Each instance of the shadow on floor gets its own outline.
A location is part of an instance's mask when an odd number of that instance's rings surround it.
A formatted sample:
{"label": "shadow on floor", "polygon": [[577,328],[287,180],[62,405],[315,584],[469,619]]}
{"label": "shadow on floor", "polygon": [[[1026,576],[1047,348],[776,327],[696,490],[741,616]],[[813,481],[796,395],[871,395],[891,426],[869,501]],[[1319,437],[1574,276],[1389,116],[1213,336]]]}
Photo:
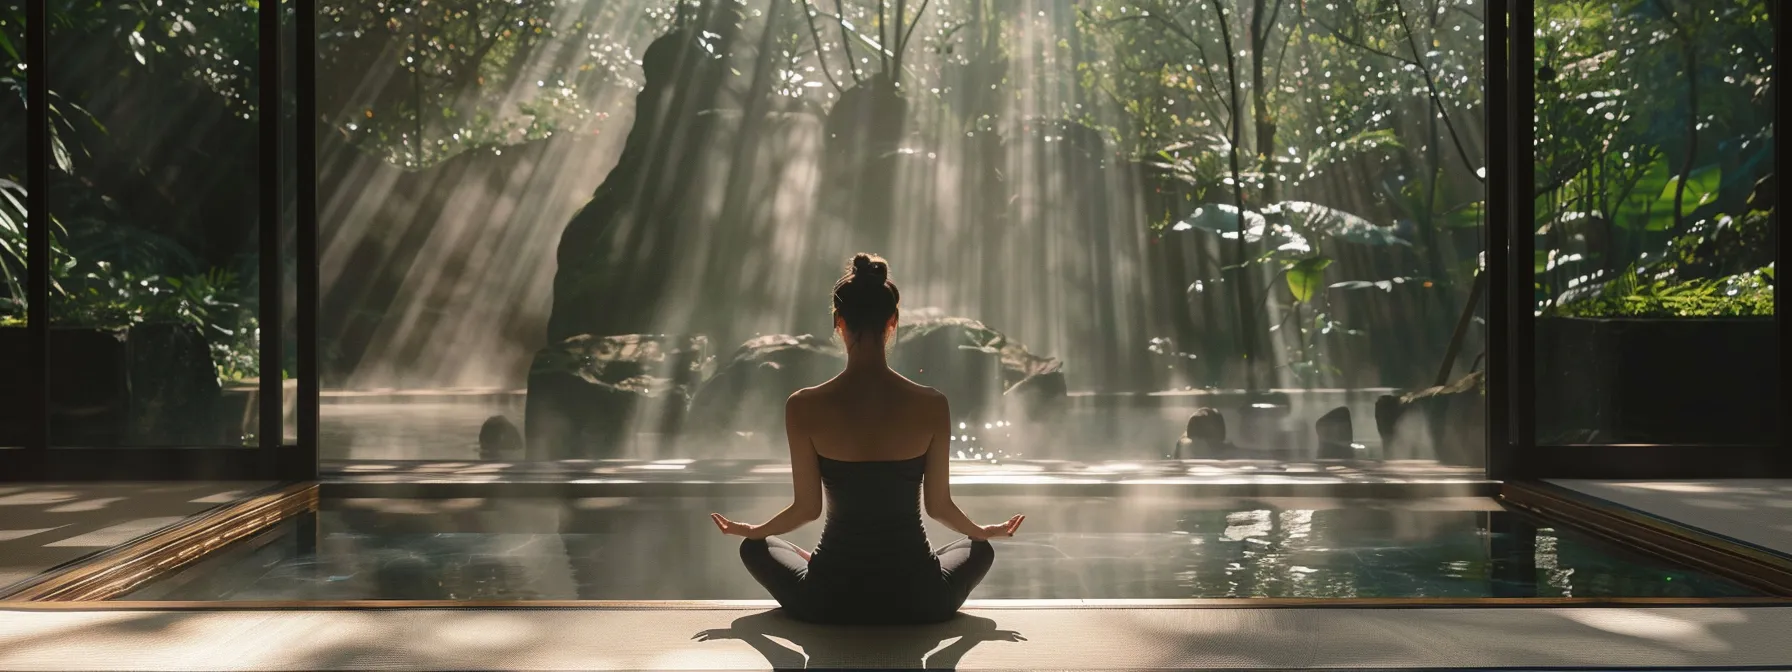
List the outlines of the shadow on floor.
{"label": "shadow on floor", "polygon": [[[1016,642],[1026,640],[1017,631],[998,629],[994,620],[960,613],[953,620],[937,624],[913,626],[831,626],[810,624],[797,621],[776,609],[735,619],[729,628],[703,630],[692,637],[698,641],[736,639],[745,642],[763,655],[774,669],[833,669],[866,668],[954,669],[965,654],[983,641]],[[796,651],[775,641],[773,637],[788,641],[801,649]],[[957,640],[942,648],[947,640]]]}

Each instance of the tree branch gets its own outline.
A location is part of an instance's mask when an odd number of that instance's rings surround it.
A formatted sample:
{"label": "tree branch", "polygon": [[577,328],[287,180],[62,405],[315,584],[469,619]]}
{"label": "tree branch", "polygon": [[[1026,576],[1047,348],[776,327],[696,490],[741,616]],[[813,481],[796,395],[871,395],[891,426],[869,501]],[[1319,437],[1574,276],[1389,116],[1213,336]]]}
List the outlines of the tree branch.
{"label": "tree branch", "polygon": [[1475,176],[1478,182],[1485,183],[1485,178],[1471,162],[1469,158],[1447,110],[1443,107],[1442,100],[1428,66],[1422,62],[1423,58],[1419,52],[1408,17],[1401,0],[1394,1],[1410,49],[1414,58],[1421,62],[1416,63],[1424,77],[1431,101],[1442,119],[1463,164],[1470,174]]}
{"label": "tree branch", "polygon": [[828,68],[820,35],[814,18],[816,14],[811,12],[809,0],[803,0],[804,6],[804,16],[816,47],[816,56],[824,76],[837,92],[843,94],[844,90],[832,75]]}
{"label": "tree branch", "polygon": [[840,30],[842,38],[842,46],[848,60],[848,72],[852,77],[856,86],[863,83],[858,71],[856,62],[853,56],[851,46],[851,38],[848,32],[847,22],[844,17],[843,0],[833,0],[836,7],[836,13],[835,18]]}

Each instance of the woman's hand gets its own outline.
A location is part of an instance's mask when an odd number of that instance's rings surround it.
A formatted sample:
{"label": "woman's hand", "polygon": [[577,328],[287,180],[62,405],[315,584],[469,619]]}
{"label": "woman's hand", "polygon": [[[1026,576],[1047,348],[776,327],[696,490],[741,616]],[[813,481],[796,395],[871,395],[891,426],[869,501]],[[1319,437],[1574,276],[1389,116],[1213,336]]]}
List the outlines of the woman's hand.
{"label": "woman's hand", "polygon": [[723,534],[758,539],[764,536],[755,534],[756,526],[732,521],[717,513],[711,513],[711,520]]}
{"label": "woman's hand", "polygon": [[978,535],[970,535],[973,540],[982,541],[997,537],[1012,537],[1026,516],[1017,514],[1004,523],[996,525],[980,526]]}

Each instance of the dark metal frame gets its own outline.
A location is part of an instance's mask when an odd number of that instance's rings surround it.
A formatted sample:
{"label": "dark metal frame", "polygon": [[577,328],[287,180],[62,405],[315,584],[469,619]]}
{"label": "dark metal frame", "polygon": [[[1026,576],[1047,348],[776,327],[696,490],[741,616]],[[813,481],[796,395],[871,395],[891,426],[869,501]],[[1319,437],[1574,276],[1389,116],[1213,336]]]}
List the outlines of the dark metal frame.
{"label": "dark metal frame", "polygon": [[[41,392],[31,397],[29,444],[21,450],[0,450],[0,480],[81,480],[103,477],[168,480],[246,478],[314,480],[318,477],[319,393],[316,313],[319,299],[316,149],[316,0],[286,0],[293,9],[296,144],[290,157],[281,155],[282,2],[262,3],[258,19],[261,38],[260,148],[262,160],[260,221],[262,358],[259,447],[51,449],[48,419],[49,229],[50,128],[48,115],[47,0],[26,0],[28,212],[28,316],[34,362],[24,383]],[[1535,175],[1533,142],[1535,0],[1489,0],[1487,6],[1485,109],[1487,147],[1485,252],[1487,280],[1487,451],[1489,477],[1500,481],[1561,477],[1652,478],[1792,476],[1792,452],[1777,446],[1539,446],[1534,439],[1534,316],[1532,312],[1534,211],[1530,191]],[[296,170],[297,233],[293,251],[296,261],[297,443],[284,443],[281,367],[284,345],[282,305],[281,164],[288,160]],[[1792,400],[1782,393],[1785,415],[1792,415]],[[1776,168],[1782,164],[1783,142],[1776,147]],[[1785,310],[1776,291],[1776,319]],[[1775,82],[1775,109],[1784,96]],[[105,473],[92,473],[94,463],[106,464]],[[1709,459],[1713,449],[1724,451],[1721,459]],[[1780,237],[1778,258],[1784,259],[1784,239]],[[1775,7],[1773,17],[1777,39],[1779,16]]]}
{"label": "dark metal frame", "polygon": [[1519,117],[1512,110],[1510,66],[1504,65],[1512,50],[1507,49],[1510,28],[1504,18],[1511,13],[1512,0],[1488,0],[1485,9],[1484,133],[1486,138],[1485,217],[1483,224],[1484,272],[1490,275],[1487,283],[1486,338],[1488,357],[1485,380],[1487,470],[1490,479],[1507,478],[1511,472],[1509,444],[1515,434],[1506,422],[1516,404],[1511,391],[1509,370],[1505,368],[1511,346],[1510,315],[1501,308],[1511,305],[1512,288],[1506,280],[1511,274],[1510,231],[1497,223],[1511,221],[1513,207],[1510,199],[1495,196],[1510,193],[1512,178],[1509,172],[1513,163],[1510,120]]}
{"label": "dark metal frame", "polygon": [[[1569,478],[1648,479],[1792,477],[1792,452],[1779,445],[1698,445],[1540,444],[1536,438],[1535,411],[1536,396],[1534,286],[1535,218],[1533,186],[1535,182],[1535,21],[1537,0],[1494,0],[1489,5],[1488,43],[1490,51],[1507,42],[1502,97],[1495,95],[1490,75],[1488,112],[1503,112],[1503,118],[1488,121],[1489,181],[1488,267],[1495,268],[1495,253],[1505,257],[1490,297],[1489,351],[1501,357],[1490,364],[1487,390],[1489,478],[1505,481]],[[1498,27],[1492,18],[1503,4],[1509,9],[1510,25]],[[1782,325],[1784,313],[1776,275],[1775,326]],[[1785,381],[1786,341],[1780,337],[1780,380]],[[1775,34],[1775,66],[1779,57],[1778,15],[1771,1]],[[1504,162],[1503,183],[1496,186],[1494,161]],[[1779,239],[1775,268],[1783,266],[1785,242]],[[1783,141],[1775,147],[1775,172],[1782,164]],[[1792,402],[1781,384],[1781,404],[1792,414]],[[1783,89],[1775,82],[1776,110]],[[1504,28],[1506,39],[1495,41],[1495,32]],[[1490,319],[1498,313],[1505,324]]]}
{"label": "dark metal frame", "polygon": [[[105,479],[158,480],[313,480],[317,477],[315,405],[315,368],[303,365],[315,356],[314,306],[316,282],[314,128],[299,122],[297,160],[299,307],[297,318],[302,398],[310,381],[310,433],[305,433],[305,403],[301,400],[300,441],[295,445],[284,442],[282,247],[281,109],[282,9],[294,5],[300,56],[313,56],[315,0],[261,3],[257,18],[259,43],[259,193],[258,224],[262,379],[257,394],[259,417],[258,446],[136,447],[52,447],[48,390],[51,374],[49,312],[50,223],[51,133],[48,111],[49,84],[47,0],[26,0],[27,128],[27,316],[31,347],[29,353],[5,353],[30,358],[27,379],[7,382],[37,389],[25,411],[30,420],[26,446],[0,451],[0,481],[40,481]],[[313,119],[314,98],[308,86],[298,86],[299,120]],[[311,82],[310,58],[299,58],[297,82]]]}

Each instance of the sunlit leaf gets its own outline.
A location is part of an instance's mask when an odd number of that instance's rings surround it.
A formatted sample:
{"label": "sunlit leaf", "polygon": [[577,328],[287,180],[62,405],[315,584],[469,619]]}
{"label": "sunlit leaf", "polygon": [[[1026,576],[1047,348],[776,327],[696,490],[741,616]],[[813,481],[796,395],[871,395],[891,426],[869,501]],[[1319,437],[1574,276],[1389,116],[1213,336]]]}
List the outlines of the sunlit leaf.
{"label": "sunlit leaf", "polygon": [[1303,201],[1285,201],[1278,205],[1296,221],[1301,229],[1337,239],[1360,244],[1380,246],[1411,245],[1407,241],[1395,235],[1392,228],[1377,226],[1362,217],[1333,208]]}
{"label": "sunlit leaf", "polygon": [[[1196,229],[1220,235],[1227,239],[1236,240],[1239,234],[1241,218],[1235,205],[1210,203],[1199,207],[1186,218],[1171,226],[1172,231],[1181,231]],[[1244,232],[1247,242],[1257,242],[1262,239],[1268,222],[1263,215],[1255,211],[1245,210],[1244,215]]]}
{"label": "sunlit leaf", "polygon": [[1306,258],[1294,264],[1286,273],[1286,283],[1295,300],[1302,303],[1310,303],[1322,285],[1323,270],[1331,264],[1332,260],[1323,256]]}

